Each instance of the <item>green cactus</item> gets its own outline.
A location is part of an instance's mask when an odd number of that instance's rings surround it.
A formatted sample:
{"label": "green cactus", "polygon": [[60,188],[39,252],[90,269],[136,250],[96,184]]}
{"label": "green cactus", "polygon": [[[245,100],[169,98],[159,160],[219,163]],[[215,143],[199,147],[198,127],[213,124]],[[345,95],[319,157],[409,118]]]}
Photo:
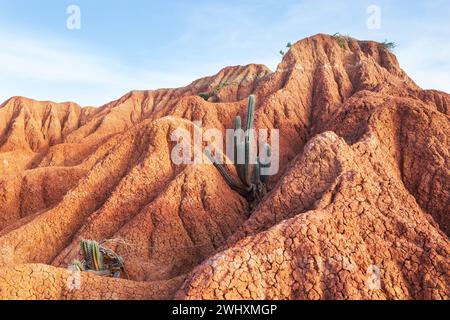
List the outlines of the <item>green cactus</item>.
{"label": "green cactus", "polygon": [[73,270],[76,271],[85,271],[83,263],[78,260],[74,260],[71,265]]}
{"label": "green cactus", "polygon": [[93,273],[100,276],[120,277],[122,271],[129,278],[127,271],[125,269],[123,259],[110,249],[101,246],[97,241],[89,240],[81,240],[80,245],[82,254],[84,258],[84,261],[74,260],[71,265],[71,268],[76,271],[84,271]]}
{"label": "green cactus", "polygon": [[211,98],[214,97],[218,99],[220,94],[221,90],[227,86],[231,85],[231,83],[226,82],[222,82],[224,83],[221,83],[217,86],[210,92],[203,92],[198,94],[198,96],[202,98],[206,101],[207,101]]}
{"label": "green cactus", "polygon": [[103,256],[100,251],[100,247],[98,243],[95,241],[85,240],[81,240],[80,244],[88,269],[98,271],[102,270],[103,266]]}
{"label": "green cactus", "polygon": [[90,241],[82,240],[81,239],[80,245],[82,252],[83,255],[85,259],[87,268],[91,269],[93,265],[93,260],[92,253],[89,247],[89,245]]}
{"label": "green cactus", "polygon": [[91,247],[92,253],[94,266],[94,270],[99,271],[103,269],[103,256],[100,252],[99,244],[97,242],[93,241],[92,240]]}
{"label": "green cactus", "polygon": [[333,36],[333,37],[337,42],[339,46],[343,49],[345,49],[346,43],[350,41],[351,39],[352,38],[348,35],[342,35],[339,33],[335,33]]}
{"label": "green cactus", "polygon": [[[266,143],[264,146],[264,159],[265,159],[264,163],[262,163],[259,161],[261,168],[259,169],[266,169],[270,168],[271,165],[270,160],[271,154],[271,150],[270,145]],[[261,175],[261,177],[260,178],[262,183],[267,185],[269,181],[270,177],[269,175]]]}
{"label": "green cactus", "polygon": [[201,92],[203,93],[199,93],[198,96],[202,98],[206,101],[208,101],[212,95],[211,94],[206,92]]}
{"label": "green cactus", "polygon": [[[215,158],[208,149],[205,153],[214,165],[225,179],[232,189],[238,192],[249,200],[252,209],[254,209],[266,194],[270,176],[261,174],[262,169],[269,168],[271,153],[270,146],[266,143],[264,147],[263,153],[265,161],[261,161],[261,156],[257,157],[256,162],[252,167],[250,160],[253,137],[252,138],[255,108],[255,98],[252,94],[248,99],[248,106],[245,133],[245,137],[243,140],[241,134],[242,130],[241,117],[237,116],[235,120],[234,151],[234,162],[239,180],[235,180],[222,163]],[[240,160],[244,160],[243,164]]]}

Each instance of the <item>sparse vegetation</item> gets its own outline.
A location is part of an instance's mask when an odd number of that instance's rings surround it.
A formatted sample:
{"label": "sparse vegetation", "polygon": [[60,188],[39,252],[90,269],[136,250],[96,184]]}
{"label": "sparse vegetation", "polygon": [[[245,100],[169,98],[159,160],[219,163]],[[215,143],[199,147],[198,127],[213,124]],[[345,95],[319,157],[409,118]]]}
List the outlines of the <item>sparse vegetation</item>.
{"label": "sparse vegetation", "polygon": [[[346,44],[350,41],[356,39],[354,39],[348,35],[343,35],[339,33],[334,33],[333,37],[337,42],[339,46],[343,49],[345,49]],[[387,50],[392,51],[397,47],[397,44],[393,42],[389,42],[388,40],[383,41],[385,42],[380,43],[380,48]],[[366,43],[369,41],[357,41],[360,43]]]}
{"label": "sparse vegetation", "polygon": [[208,92],[199,93],[198,95],[206,101],[213,97],[218,98],[218,96],[221,90],[225,87],[231,85],[228,83],[224,82],[215,87],[212,91]]}
{"label": "sparse vegetation", "polygon": [[235,120],[234,155],[234,162],[239,180],[236,181],[221,162],[216,159],[217,158],[207,151],[205,153],[214,165],[220,172],[230,186],[232,188],[246,198],[250,203],[251,208],[254,209],[257,205],[267,193],[267,187],[269,180],[269,175],[264,175],[260,170],[270,167],[271,148],[267,143],[264,145],[263,158],[261,158],[261,149],[255,164],[251,167],[250,160],[253,139],[252,134],[255,106],[255,98],[252,94],[248,99],[247,121],[243,138],[241,135],[242,131],[241,121],[241,117],[237,116]]}
{"label": "sparse vegetation", "polygon": [[202,92],[204,93],[199,93],[198,96],[202,98],[206,101],[207,101],[211,98],[212,94],[207,92]]}
{"label": "sparse vegetation", "polygon": [[[288,42],[286,46],[286,47],[288,50],[292,47],[292,43],[290,42]],[[282,57],[283,56],[286,54],[286,51],[282,50],[280,50],[279,53]]]}
{"label": "sparse vegetation", "polygon": [[397,44],[393,42],[389,42],[386,40],[380,45],[385,49],[391,51],[393,51],[397,46]]}
{"label": "sparse vegetation", "polygon": [[337,42],[339,46],[343,49],[345,49],[346,43],[351,40],[351,37],[348,35],[342,35],[339,33],[335,33],[333,36]]}
{"label": "sparse vegetation", "polygon": [[74,260],[71,265],[72,269],[79,271],[90,272],[100,276],[105,276],[119,278],[123,271],[128,279],[128,274],[124,267],[123,258],[119,256],[111,250],[102,246],[98,242],[91,240],[81,240],[80,245],[83,257],[83,261],[78,260]]}

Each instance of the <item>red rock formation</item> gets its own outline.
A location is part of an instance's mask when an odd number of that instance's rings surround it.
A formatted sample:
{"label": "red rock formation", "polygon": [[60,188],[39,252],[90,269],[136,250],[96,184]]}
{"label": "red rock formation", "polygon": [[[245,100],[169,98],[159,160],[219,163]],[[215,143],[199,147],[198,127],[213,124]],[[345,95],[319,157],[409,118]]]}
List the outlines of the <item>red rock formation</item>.
{"label": "red rock formation", "polygon": [[[82,108],[72,103],[56,104],[15,97],[0,105],[0,298],[97,299],[160,299],[181,298],[230,299],[446,299],[450,298],[449,277],[449,219],[450,195],[449,112],[450,96],[442,92],[421,90],[401,69],[394,55],[378,43],[348,39],[343,49],[331,36],[318,35],[298,42],[287,53],[275,73],[260,65],[225,68],[215,76],[201,79],[184,88],[134,92],[99,108]],[[245,116],[245,100],[250,93],[257,96],[256,127],[280,129],[281,172],[271,179],[271,191],[256,210],[250,213],[248,203],[230,188],[212,165],[174,165],[170,158],[173,145],[170,135],[177,127],[195,131],[194,121],[202,121],[204,128],[232,129],[235,115]],[[108,245],[123,257],[131,279],[109,279],[82,272],[78,286],[69,285],[76,275],[64,269],[78,254],[79,241],[83,238],[109,241]],[[197,96],[201,92],[210,92],[225,83],[217,96],[207,101]]]}

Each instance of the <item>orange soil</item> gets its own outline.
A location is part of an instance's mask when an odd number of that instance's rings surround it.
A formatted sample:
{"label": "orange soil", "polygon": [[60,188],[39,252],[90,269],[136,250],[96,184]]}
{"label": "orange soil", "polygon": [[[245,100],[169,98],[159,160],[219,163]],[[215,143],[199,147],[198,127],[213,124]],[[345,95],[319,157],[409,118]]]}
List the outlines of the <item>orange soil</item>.
{"label": "orange soil", "polygon": [[[449,94],[421,89],[400,68],[396,57],[377,43],[349,40],[344,49],[329,35],[316,35],[294,44],[274,73],[259,64],[225,68],[215,76],[201,79],[184,88],[134,92],[99,108],[82,108],[73,103],[58,104],[15,97],[0,105],[0,299],[267,299],[446,299],[450,298],[449,275],[450,140]],[[248,203],[230,188],[213,165],[174,165],[169,158],[174,144],[170,139],[171,131],[180,127],[195,131],[194,121],[202,121],[205,128],[232,129],[235,115],[245,116],[246,97],[251,93],[257,96],[256,128],[280,129],[280,173],[271,179],[271,191],[256,210],[250,212]],[[100,240],[121,239],[109,245],[124,258],[131,280],[105,278],[82,272],[77,288],[69,285],[75,275],[66,268],[79,254],[79,242],[82,238]],[[215,101],[204,101],[198,93],[212,90],[225,81],[232,84],[223,89]],[[369,286],[375,271],[379,273],[379,286]]]}

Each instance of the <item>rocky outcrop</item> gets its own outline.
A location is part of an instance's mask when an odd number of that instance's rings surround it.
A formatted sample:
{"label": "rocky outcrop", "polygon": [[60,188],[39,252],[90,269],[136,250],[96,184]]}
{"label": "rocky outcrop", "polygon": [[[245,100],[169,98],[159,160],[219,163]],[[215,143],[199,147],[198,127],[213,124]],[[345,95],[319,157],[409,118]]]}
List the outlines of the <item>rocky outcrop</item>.
{"label": "rocky outcrop", "polygon": [[[274,73],[260,65],[224,68],[216,75],[198,80],[183,88],[132,92],[99,108],[83,108],[73,103],[56,104],[15,97],[0,105],[0,298],[15,299],[309,299],[448,299],[450,295],[449,280],[449,238],[450,174],[448,94],[419,88],[401,69],[395,56],[379,43],[348,38],[342,48],[332,36],[318,35],[294,43]],[[203,128],[216,128],[223,132],[233,126],[235,115],[245,116],[248,94],[256,95],[255,127],[280,130],[280,172],[271,179],[269,193],[252,213],[245,199],[231,189],[212,164],[173,164],[171,154],[175,143],[170,134],[177,128],[184,128],[193,135],[201,121]],[[102,241],[123,257],[131,279],[112,279],[68,271],[67,267],[79,254],[79,243],[82,238]],[[207,101],[197,95],[216,91]]]}

